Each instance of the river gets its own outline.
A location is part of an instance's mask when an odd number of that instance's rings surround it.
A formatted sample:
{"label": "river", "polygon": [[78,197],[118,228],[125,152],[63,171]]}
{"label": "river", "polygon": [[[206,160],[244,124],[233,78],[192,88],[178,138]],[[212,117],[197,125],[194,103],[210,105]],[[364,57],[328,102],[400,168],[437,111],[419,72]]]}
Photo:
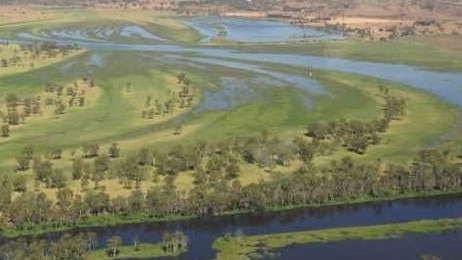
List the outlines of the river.
{"label": "river", "polygon": [[[201,219],[163,223],[126,224],[113,227],[108,227],[84,229],[72,232],[88,231],[97,232],[99,245],[105,248],[107,239],[114,235],[121,236],[125,244],[130,244],[136,239],[145,242],[157,243],[161,241],[161,237],[164,232],[179,230],[185,233],[189,239],[189,251],[181,256],[180,259],[212,259],[216,256],[211,244],[215,239],[225,234],[253,235],[341,227],[348,227],[403,222],[424,219],[434,219],[458,217],[462,216],[462,194],[457,195],[441,196],[426,198],[407,199],[395,201],[367,203],[352,205],[329,206],[259,214],[245,214],[241,215],[213,217]],[[315,259],[335,259],[336,254],[330,253],[331,258],[324,258],[323,252],[332,247],[330,243],[318,243],[306,246],[292,246],[275,252],[278,254],[292,256],[302,255],[308,251],[318,252]],[[438,248],[453,247],[454,243],[445,244],[445,238],[431,240],[431,237],[404,236],[403,238],[383,240],[385,246],[389,244],[399,246],[401,240],[409,244],[414,243],[417,249],[423,243],[434,241],[433,247]],[[350,241],[333,243],[339,245],[340,250],[351,251],[350,255],[355,255],[355,250],[358,246],[370,243],[375,246],[377,250],[366,247],[369,251],[368,257],[362,257],[353,259],[369,259],[379,252],[381,241]],[[389,251],[386,259],[405,259],[409,252],[402,250],[400,251]],[[51,240],[62,233],[52,233],[47,235]],[[458,252],[462,254],[462,250],[452,253],[451,259],[456,259]],[[301,258],[285,257],[281,259],[299,259]],[[460,232],[454,237],[458,238],[462,235]],[[437,235],[438,238],[446,235]],[[423,251],[417,253],[430,253]]]}

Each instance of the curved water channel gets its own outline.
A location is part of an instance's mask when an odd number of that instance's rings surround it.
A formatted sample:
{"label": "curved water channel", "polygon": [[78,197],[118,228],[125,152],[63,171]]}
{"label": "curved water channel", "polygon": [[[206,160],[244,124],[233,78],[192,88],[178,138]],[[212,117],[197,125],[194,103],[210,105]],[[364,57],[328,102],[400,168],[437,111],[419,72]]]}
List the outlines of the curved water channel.
{"label": "curved water channel", "polygon": [[[423,89],[462,108],[462,74],[430,71],[410,66],[357,61],[293,54],[249,53],[222,48],[202,46],[191,47],[155,42],[151,44],[132,44],[112,41],[108,38],[116,29],[110,31],[97,31],[98,39],[86,38],[85,33],[74,33],[77,37],[64,30],[38,35],[19,33],[18,37],[24,40],[56,40],[63,43],[76,43],[91,50],[93,62],[98,66],[105,66],[98,53],[102,51],[130,51],[146,53],[162,57],[171,62],[186,63],[201,66],[220,66],[252,72],[257,75],[255,80],[269,79],[271,87],[280,87],[288,84],[319,96],[329,93],[313,79],[297,75],[293,75],[258,65],[259,61],[283,66],[291,65],[340,71],[359,74],[399,82],[415,88]],[[351,226],[398,222],[422,219],[432,219],[462,216],[462,195],[431,198],[406,200],[391,202],[382,202],[354,205],[307,209],[261,215],[251,215],[231,216],[180,222],[149,224],[123,225],[114,227],[91,229],[97,232],[101,247],[106,244],[106,239],[113,235],[120,235],[127,244],[136,238],[145,242],[158,242],[163,231],[179,229],[185,232],[190,240],[189,251],[180,257],[184,259],[212,259],[215,254],[211,247],[212,242],[218,237],[226,233],[261,234],[344,226]],[[201,23],[196,20],[189,21],[190,25],[204,33],[204,38],[210,38],[217,28],[228,27],[227,35],[245,41],[256,27],[262,31],[264,37],[270,30],[259,22],[250,20],[235,19]],[[290,247],[276,252],[283,258],[297,259],[301,252],[309,251],[318,252],[327,252],[331,247],[327,244],[316,244],[309,246]],[[206,92],[203,104],[198,107],[198,112],[219,106],[213,104],[220,95]],[[223,78],[223,86],[233,89],[248,83],[230,78]],[[336,247],[349,251],[358,249],[358,244],[336,243]],[[133,33],[142,38],[145,33],[131,27],[124,35],[129,38]],[[389,253],[396,259],[406,259],[409,255],[400,254],[400,249]],[[374,243],[386,246],[388,242],[374,241],[376,242],[360,242],[360,247],[368,247]],[[418,244],[421,240],[407,237],[393,241],[413,241]],[[445,239],[429,239],[443,248]],[[72,63],[62,68],[72,71]],[[317,253],[317,258],[328,259],[321,253]],[[356,255],[357,259],[369,259],[365,256]],[[279,34],[286,39],[289,32]],[[242,39],[233,33],[240,32]],[[227,95],[233,95],[228,88]],[[159,40],[154,36],[148,36],[155,40]],[[279,24],[278,30],[285,27]],[[460,240],[459,232],[455,239]],[[50,238],[57,234],[48,234]],[[233,105],[228,103],[225,108]],[[249,89],[248,96],[252,95]],[[266,23],[267,26],[275,24]]]}

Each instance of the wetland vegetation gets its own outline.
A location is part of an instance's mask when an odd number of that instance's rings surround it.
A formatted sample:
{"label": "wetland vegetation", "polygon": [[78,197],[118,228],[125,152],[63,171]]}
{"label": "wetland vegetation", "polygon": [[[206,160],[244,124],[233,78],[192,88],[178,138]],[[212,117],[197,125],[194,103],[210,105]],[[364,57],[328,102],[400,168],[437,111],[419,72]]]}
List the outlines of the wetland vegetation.
{"label": "wetland vegetation", "polygon": [[[299,28],[281,22],[211,17],[207,20],[146,11],[98,10],[64,10],[54,10],[56,17],[50,20],[0,24],[0,117],[1,121],[0,152],[0,226],[3,237],[19,237],[80,228],[146,222],[161,222],[247,213],[254,214],[300,208],[457,193],[462,191],[462,141],[461,130],[462,83],[460,55],[454,44],[460,36],[439,36],[439,42],[428,36],[414,36],[386,42],[367,42],[356,39],[331,40],[338,34],[310,28],[303,33],[312,33],[313,42],[288,41],[286,36]],[[432,232],[450,230],[460,226],[460,219],[442,221],[416,222],[379,226],[301,232],[294,236],[283,234],[220,238],[216,244],[217,248],[244,257],[256,252],[261,243],[269,245],[274,241],[285,241],[272,248],[297,243],[344,240],[353,238],[378,239],[407,232]],[[14,250],[34,242],[36,251],[24,251],[24,257],[40,252],[47,258],[71,245],[79,258],[99,259],[105,255],[120,257],[147,257],[180,255],[187,251],[187,237],[180,232],[165,235],[163,245],[135,241],[134,250],[118,237],[113,237],[105,250],[88,244],[87,234],[35,242],[16,240],[5,247]],[[283,34],[272,31],[276,26]],[[69,242],[78,238],[82,243]],[[254,36],[257,29],[263,34]],[[419,77],[404,72],[415,72]]]}

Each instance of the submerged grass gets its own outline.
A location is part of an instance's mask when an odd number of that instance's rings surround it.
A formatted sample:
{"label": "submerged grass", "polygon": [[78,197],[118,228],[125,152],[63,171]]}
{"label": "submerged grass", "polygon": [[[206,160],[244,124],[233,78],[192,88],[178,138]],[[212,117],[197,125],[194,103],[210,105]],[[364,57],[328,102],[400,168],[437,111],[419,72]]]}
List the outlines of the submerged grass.
{"label": "submerged grass", "polygon": [[284,233],[264,235],[248,236],[225,236],[218,239],[214,242],[213,247],[217,252],[217,259],[224,260],[231,259],[235,260],[240,259],[251,259],[257,257],[263,252],[268,252],[277,248],[282,248],[294,244],[324,243],[347,240],[379,240],[400,237],[404,235],[411,234],[419,235],[433,233],[439,233],[456,230],[462,228],[462,218],[456,218],[452,219],[424,220],[401,223],[380,225],[357,227],[337,228]]}

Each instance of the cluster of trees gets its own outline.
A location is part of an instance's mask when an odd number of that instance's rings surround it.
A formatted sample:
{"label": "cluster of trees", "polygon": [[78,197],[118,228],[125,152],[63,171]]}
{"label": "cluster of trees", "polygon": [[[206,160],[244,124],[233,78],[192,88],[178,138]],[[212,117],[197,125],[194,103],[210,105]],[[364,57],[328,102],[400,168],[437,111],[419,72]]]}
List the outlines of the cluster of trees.
{"label": "cluster of trees", "polygon": [[[26,123],[26,118],[43,114],[42,106],[55,106],[54,113],[56,115],[64,114],[67,108],[75,106],[83,107],[85,104],[85,87],[94,87],[94,82],[88,79],[84,79],[81,85],[75,82],[73,86],[66,87],[53,83],[48,83],[44,90],[47,95],[44,99],[40,95],[33,97],[28,97],[22,98],[14,93],[7,94],[5,98],[5,104],[6,112],[0,110],[0,117],[2,118],[3,124],[1,128],[1,137],[10,137],[10,126],[14,126]],[[68,98],[66,102],[66,97]]]}
{"label": "cluster of trees", "polygon": [[96,235],[95,233],[80,233],[75,235],[65,234],[58,239],[53,241],[42,239],[31,239],[33,240],[20,239],[7,243],[0,248],[0,259],[16,260],[31,259],[42,259],[46,260],[50,259],[85,259],[85,255],[90,251],[96,248],[97,244]]}
{"label": "cluster of trees", "polygon": [[[71,259],[76,260],[81,260],[86,259],[87,254],[99,247],[96,233],[86,232],[87,233],[65,234],[56,239],[34,239],[30,240],[22,239],[15,240],[7,243],[0,248],[0,259],[11,260],[38,259],[48,260],[63,259],[67,260]],[[185,234],[180,231],[174,232],[168,232],[164,233],[161,243],[162,250],[167,253],[172,254],[187,251],[188,239]],[[107,243],[105,249],[108,257],[117,257],[121,252],[121,248],[123,241],[120,236],[112,236],[107,239]],[[133,251],[138,252],[142,249],[138,240],[135,238],[132,243]]]}
{"label": "cluster of trees", "polygon": [[395,120],[399,120],[406,114],[406,99],[391,94],[387,88],[381,88],[381,93],[384,101],[383,112],[383,116],[381,119],[370,122],[362,122],[358,120],[348,120],[342,119],[325,123],[319,122],[308,125],[306,135],[310,137],[315,141],[330,140],[340,144],[348,150],[360,154],[364,154],[369,145],[377,145],[380,141],[379,133],[384,133],[388,128],[391,121]]}
{"label": "cluster of trees", "polygon": [[46,98],[45,103],[46,106],[55,106],[54,113],[56,115],[64,114],[66,112],[66,108],[77,107],[81,107],[85,106],[85,101],[86,87],[94,88],[95,84],[94,81],[86,78],[84,78],[81,84],[74,82],[73,86],[65,87],[56,83],[48,83],[45,89],[45,93],[52,94],[52,96]]}
{"label": "cluster of trees", "polygon": [[9,126],[13,126],[26,123],[25,122],[26,117],[30,117],[32,115],[36,115],[41,113],[40,97],[29,97],[23,99],[19,98],[17,94],[12,93],[5,96],[5,104],[6,112],[0,110],[0,117],[2,117],[3,123],[5,130],[3,133],[5,138],[9,136]]}
{"label": "cluster of trees", "polygon": [[[41,43],[28,44],[20,45],[19,48],[15,48],[12,57],[0,57],[0,67],[8,67],[21,66],[23,67],[27,65],[24,63],[27,57],[30,62],[31,61],[29,65],[32,69],[34,66],[34,62],[38,61],[41,59],[51,58],[55,58],[61,55],[63,57],[67,56],[74,51],[80,48],[76,45],[59,45],[53,42],[45,42]],[[9,45],[8,43],[4,45]]]}
{"label": "cluster of trees", "polygon": [[162,246],[162,250],[169,253],[173,254],[177,252],[182,252],[187,251],[188,243],[188,239],[186,235],[180,231],[176,231],[172,233],[168,232],[164,233],[161,244]]}
{"label": "cluster of trees", "polygon": [[156,116],[172,113],[177,105],[181,109],[192,106],[195,95],[194,94],[194,89],[191,84],[191,80],[187,77],[185,73],[181,73],[177,76],[178,92],[174,91],[171,92],[171,97],[167,100],[163,102],[158,99],[153,99],[150,95],[146,97],[144,108],[141,113],[141,117],[145,119],[152,119]]}

